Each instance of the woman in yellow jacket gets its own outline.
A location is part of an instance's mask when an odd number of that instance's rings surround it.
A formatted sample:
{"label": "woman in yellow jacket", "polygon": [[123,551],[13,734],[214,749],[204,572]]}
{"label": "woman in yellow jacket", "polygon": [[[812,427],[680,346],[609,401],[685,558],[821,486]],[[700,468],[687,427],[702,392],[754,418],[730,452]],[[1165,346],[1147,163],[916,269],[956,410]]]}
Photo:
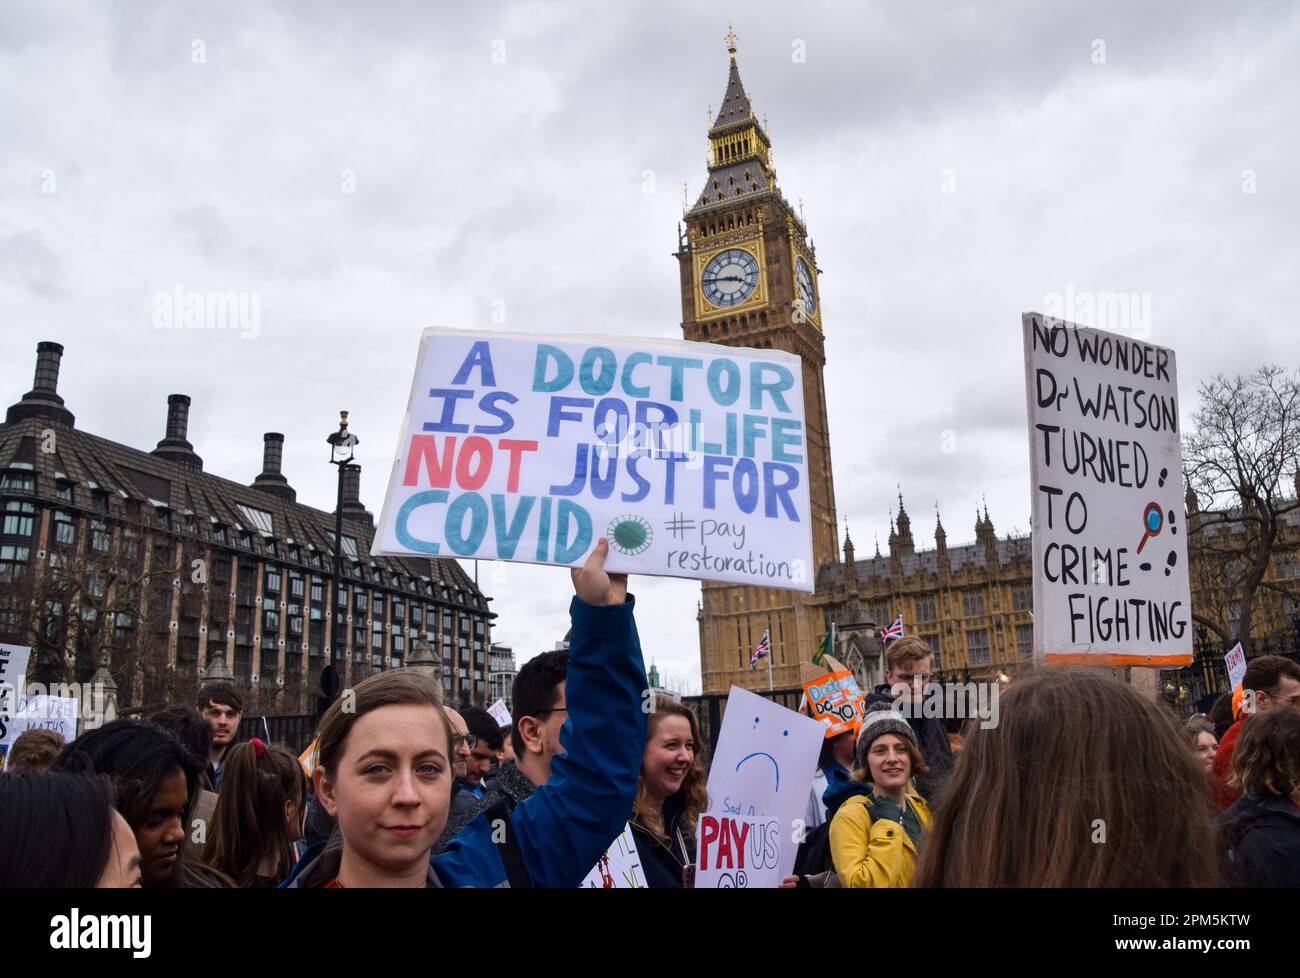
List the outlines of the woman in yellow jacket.
{"label": "woman in yellow jacket", "polygon": [[923,797],[909,790],[911,777],[927,771],[912,728],[902,716],[883,703],[865,713],[859,733],[856,756],[858,768],[853,780],[844,784],[842,790],[851,795],[840,803],[830,825],[830,845],[833,863],[841,885],[851,888],[886,887],[908,887],[915,871],[921,839],[931,826],[932,815]]}

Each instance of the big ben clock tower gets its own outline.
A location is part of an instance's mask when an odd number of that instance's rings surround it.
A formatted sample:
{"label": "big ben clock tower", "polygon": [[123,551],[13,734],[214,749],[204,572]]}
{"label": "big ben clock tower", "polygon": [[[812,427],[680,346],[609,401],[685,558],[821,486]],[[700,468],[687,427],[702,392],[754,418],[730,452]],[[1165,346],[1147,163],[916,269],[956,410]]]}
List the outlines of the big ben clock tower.
{"label": "big ben clock tower", "polygon": [[[801,357],[805,409],[814,566],[807,569],[810,584],[822,565],[838,561],[836,520],[823,375],[825,357],[815,252],[803,222],[778,189],[768,135],[755,117],[738,72],[735,34],[728,30],[727,41],[730,63],[726,95],[709,132],[708,172],[701,195],[687,212],[676,255],[680,264],[684,338],[741,347],[785,350]],[[768,630],[772,647],[772,684],[778,688],[798,685],[798,663],[810,659],[825,628],[815,596],[795,591],[705,582],[700,615],[701,669],[704,693],[725,693],[731,684],[765,689],[768,682],[767,662],[754,671],[749,668],[750,653]]]}

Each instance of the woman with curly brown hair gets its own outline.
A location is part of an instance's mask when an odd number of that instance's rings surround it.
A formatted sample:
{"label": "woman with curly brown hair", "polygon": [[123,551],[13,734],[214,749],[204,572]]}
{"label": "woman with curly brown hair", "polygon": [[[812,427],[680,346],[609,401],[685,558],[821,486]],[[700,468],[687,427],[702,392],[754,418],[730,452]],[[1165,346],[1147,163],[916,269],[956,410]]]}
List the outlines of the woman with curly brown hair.
{"label": "woman with curly brown hair", "polygon": [[697,719],[690,709],[671,701],[658,702],[650,717],[634,811],[630,822],[647,885],[651,888],[682,888],[685,869],[693,863],[695,850],[694,833],[697,817],[707,806],[706,773],[698,755],[700,740]]}

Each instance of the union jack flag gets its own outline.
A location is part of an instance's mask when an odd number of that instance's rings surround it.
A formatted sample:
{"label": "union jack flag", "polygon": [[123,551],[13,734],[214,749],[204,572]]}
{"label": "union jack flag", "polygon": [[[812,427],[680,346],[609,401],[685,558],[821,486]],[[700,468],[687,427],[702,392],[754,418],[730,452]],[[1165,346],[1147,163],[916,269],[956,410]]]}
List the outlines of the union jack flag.
{"label": "union jack flag", "polygon": [[904,637],[904,632],[902,616],[898,615],[893,624],[881,629],[880,636],[882,644],[886,644],[890,641]]}
{"label": "union jack flag", "polygon": [[769,633],[766,629],[761,640],[752,652],[750,666],[752,670],[756,668],[759,659],[770,655],[771,650]]}

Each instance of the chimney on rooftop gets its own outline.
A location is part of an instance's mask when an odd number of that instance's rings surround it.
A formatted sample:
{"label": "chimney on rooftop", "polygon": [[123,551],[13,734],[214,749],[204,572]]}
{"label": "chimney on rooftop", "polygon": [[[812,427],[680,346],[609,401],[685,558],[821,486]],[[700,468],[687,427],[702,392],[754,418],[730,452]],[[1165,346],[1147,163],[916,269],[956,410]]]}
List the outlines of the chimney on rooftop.
{"label": "chimney on rooftop", "polygon": [[40,418],[70,426],[74,425],[74,415],[64,407],[64,401],[56,392],[63,348],[61,344],[49,340],[38,343],[34,386],[20,401],[9,408],[6,417],[8,423],[30,418]]}
{"label": "chimney on rooftop", "polygon": [[252,487],[290,501],[296,500],[296,492],[288,483],[281,470],[284,437],[283,433],[269,432],[264,434],[264,446],[262,471],[254,480]]}
{"label": "chimney on rooftop", "polygon": [[185,466],[202,469],[202,460],[194,451],[192,445],[187,439],[188,416],[191,399],[187,394],[173,394],[168,396],[168,412],[164,439],[159,442],[152,454]]}

